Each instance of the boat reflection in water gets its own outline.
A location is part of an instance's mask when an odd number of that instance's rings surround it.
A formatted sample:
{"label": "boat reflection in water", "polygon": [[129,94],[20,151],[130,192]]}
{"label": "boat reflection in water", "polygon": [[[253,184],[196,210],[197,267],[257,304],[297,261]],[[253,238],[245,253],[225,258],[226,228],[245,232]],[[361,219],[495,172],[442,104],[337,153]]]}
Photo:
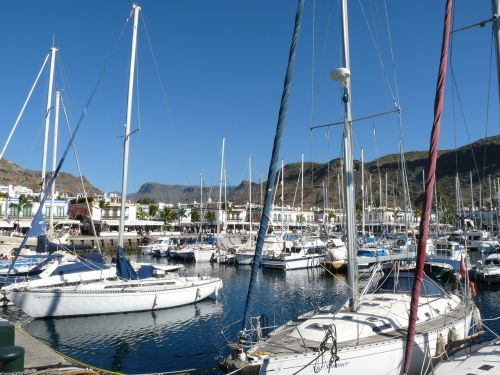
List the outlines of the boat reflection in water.
{"label": "boat reflection in water", "polygon": [[[205,364],[200,363],[199,353],[200,347],[195,344],[197,340],[217,332],[222,308],[221,304],[213,301],[202,301],[195,304],[164,310],[119,314],[39,320],[34,320],[27,325],[26,330],[32,335],[50,343],[51,347],[83,362],[113,371],[125,371],[129,373],[157,372],[172,369],[206,366],[213,366],[213,357],[206,356]],[[185,332],[190,332],[191,340],[186,340]]]}

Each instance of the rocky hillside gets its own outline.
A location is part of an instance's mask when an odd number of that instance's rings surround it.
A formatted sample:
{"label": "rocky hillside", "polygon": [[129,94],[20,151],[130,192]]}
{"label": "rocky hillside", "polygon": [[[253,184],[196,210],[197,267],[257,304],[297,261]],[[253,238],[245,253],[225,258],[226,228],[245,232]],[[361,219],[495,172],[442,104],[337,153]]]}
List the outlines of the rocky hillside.
{"label": "rocky hillside", "polygon": [[[28,187],[36,191],[40,190],[41,172],[24,169],[13,163],[7,160],[0,160],[0,185],[19,185]],[[79,178],[64,172],[60,172],[57,181],[56,189],[59,193],[74,196],[77,194],[82,192],[82,186]],[[101,194],[100,190],[92,185],[84,178],[83,178],[86,190],[89,195]]]}
{"label": "rocky hillside", "polygon": [[[500,177],[500,135],[483,139],[455,150],[440,151],[437,166],[437,186],[439,201],[450,209],[455,206],[455,180],[457,172],[460,180],[463,203],[470,204],[470,171],[473,175],[475,201],[479,200],[479,180],[481,181],[483,200],[489,198],[488,175],[492,178]],[[390,205],[403,205],[403,191],[401,175],[400,156],[394,153],[365,164],[367,197],[375,204],[379,203],[380,179],[382,183],[382,202],[385,203],[385,176],[387,172],[387,194]],[[338,175],[341,170],[341,164],[338,158],[326,163],[304,163],[304,203],[306,207],[314,206],[323,207],[323,181],[328,187],[329,206],[339,207]],[[131,195],[132,199],[152,198],[158,201],[191,203],[200,199],[200,189],[196,186],[164,185],[157,183],[148,183],[143,185],[136,194]],[[422,176],[427,160],[427,152],[419,151],[405,153],[409,189],[413,204],[420,205],[423,197]],[[285,166],[285,204],[292,204],[295,196],[296,206],[300,201],[300,191],[295,191],[300,173],[300,163],[292,163]],[[228,189],[228,200],[240,204],[248,201],[248,181],[244,181],[239,185]],[[359,161],[355,161],[355,172],[356,194],[360,198],[361,166]],[[252,190],[255,202],[260,202],[260,187],[255,183]],[[211,198],[216,201],[218,195],[218,187],[212,187]],[[206,188],[204,198],[208,196],[210,188]],[[280,201],[279,191],[276,199]],[[371,175],[371,189],[369,183]]]}

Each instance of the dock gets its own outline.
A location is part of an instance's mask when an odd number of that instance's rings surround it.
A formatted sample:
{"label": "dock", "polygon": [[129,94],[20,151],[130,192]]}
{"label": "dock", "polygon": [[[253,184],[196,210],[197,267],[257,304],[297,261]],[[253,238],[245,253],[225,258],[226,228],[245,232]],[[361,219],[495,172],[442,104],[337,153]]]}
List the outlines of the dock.
{"label": "dock", "polygon": [[64,357],[57,353],[44,343],[30,335],[21,328],[15,327],[15,344],[24,348],[25,350],[25,357],[24,364],[25,370],[34,369],[68,366],[73,366]]}

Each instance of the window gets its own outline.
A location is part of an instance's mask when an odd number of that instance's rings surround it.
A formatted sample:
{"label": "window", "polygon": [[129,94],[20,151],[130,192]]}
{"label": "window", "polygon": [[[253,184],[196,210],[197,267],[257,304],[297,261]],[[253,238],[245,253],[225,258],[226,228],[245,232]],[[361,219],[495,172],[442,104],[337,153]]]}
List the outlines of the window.
{"label": "window", "polygon": [[15,206],[10,206],[9,209],[9,216],[17,216],[18,210],[19,209]]}
{"label": "window", "polygon": [[47,207],[45,207],[45,216],[48,217],[51,215],[51,207],[49,206]]}
{"label": "window", "polygon": [[57,215],[55,216],[60,217],[64,217],[65,215],[65,207],[60,206],[56,208],[57,210]]}
{"label": "window", "polygon": [[25,217],[31,217],[32,215],[32,207],[30,206],[25,206],[24,208],[23,206],[22,212],[22,216]]}

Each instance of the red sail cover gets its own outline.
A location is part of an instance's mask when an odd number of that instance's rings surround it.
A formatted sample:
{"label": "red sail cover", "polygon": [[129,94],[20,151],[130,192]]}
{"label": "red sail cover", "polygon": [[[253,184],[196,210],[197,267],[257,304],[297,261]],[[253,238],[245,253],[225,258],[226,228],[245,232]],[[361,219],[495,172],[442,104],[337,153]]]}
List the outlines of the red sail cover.
{"label": "red sail cover", "polygon": [[429,223],[435,180],[435,176],[440,129],[441,117],[443,106],[449,40],[451,25],[452,0],[446,0],[446,6],[439,71],[434,106],[434,118],[430,142],[429,155],[426,170],[426,176],[425,193],[419,231],[418,248],[417,253],[415,277],[412,292],[412,298],[410,308],[410,315],[408,327],[404,367],[403,374],[408,374],[410,366],[415,333],[415,329],[420,292],[424,271],[424,266]]}

